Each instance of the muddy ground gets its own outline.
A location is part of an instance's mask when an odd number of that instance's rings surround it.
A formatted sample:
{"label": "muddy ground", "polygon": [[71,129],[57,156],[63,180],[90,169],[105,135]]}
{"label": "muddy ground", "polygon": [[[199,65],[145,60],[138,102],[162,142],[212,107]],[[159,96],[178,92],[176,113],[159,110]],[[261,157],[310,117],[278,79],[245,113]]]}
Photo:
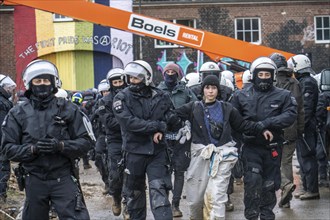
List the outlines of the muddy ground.
{"label": "muddy ground", "polygon": [[[92,161],[91,163],[93,167],[91,169],[85,170],[81,168],[80,171],[81,182],[87,205],[90,214],[91,220],[123,220],[122,216],[116,217],[112,215],[111,208],[112,200],[110,196],[102,194],[104,186],[99,173],[97,171]],[[330,220],[330,191],[328,187],[320,189],[321,200],[302,201],[294,198],[291,202],[291,209],[282,209],[277,206],[273,209],[277,220]],[[19,191],[14,176],[12,176],[10,181],[8,193],[7,203],[0,208],[0,216],[0,220],[10,220],[15,219],[19,209],[22,205],[24,201],[24,193]],[[244,193],[243,189],[243,185],[234,184],[235,190],[231,197],[232,201],[235,205],[235,211],[226,213],[226,219],[231,220],[239,220],[244,219],[244,206],[242,198]],[[188,211],[187,200],[182,198],[180,207],[183,212],[183,217],[174,219],[178,220],[188,220]],[[294,165],[294,179],[298,189],[301,187],[300,178],[297,174],[298,170]],[[154,220],[149,208],[148,207],[147,220]],[[277,191],[278,202],[280,197],[280,191]],[[185,198],[186,194],[184,189],[183,196]],[[8,216],[2,213],[1,212],[6,212]],[[294,164],[297,165],[296,159]],[[147,203],[149,207],[149,201]]]}
{"label": "muddy ground", "polygon": [[[108,218],[112,215],[111,211],[111,207],[112,201],[111,197],[107,195],[103,195],[104,185],[99,174],[94,165],[92,161],[91,163],[93,167],[91,169],[85,170],[81,167],[80,170],[81,183],[83,190],[88,209],[90,213],[92,219],[98,220],[105,219],[117,219],[114,217]],[[7,194],[7,200],[6,204],[0,205],[0,220],[4,220],[15,219],[19,212],[20,207],[22,207],[25,198],[24,192],[19,191],[17,185],[16,180],[14,175],[12,173],[9,183],[9,188]]]}

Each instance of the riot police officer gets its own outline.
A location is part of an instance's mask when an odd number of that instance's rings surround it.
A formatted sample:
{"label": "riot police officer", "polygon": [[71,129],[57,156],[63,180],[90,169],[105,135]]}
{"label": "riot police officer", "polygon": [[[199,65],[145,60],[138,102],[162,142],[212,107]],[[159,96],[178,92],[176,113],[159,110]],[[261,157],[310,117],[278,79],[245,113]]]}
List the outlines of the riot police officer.
{"label": "riot police officer", "polygon": [[[89,114],[86,108],[82,105],[84,98],[84,97],[81,92],[77,92],[73,94],[71,99],[72,103],[76,104],[79,108],[81,112],[82,112],[88,116],[89,116]],[[92,168],[92,167],[89,162],[89,157],[87,152],[86,154],[82,156],[83,161],[83,165],[84,169],[88,169]]]}
{"label": "riot police officer", "polygon": [[[102,180],[103,181],[105,185],[104,189],[103,194],[108,194],[109,192],[109,180],[107,162],[107,149],[105,139],[105,128],[102,121],[103,120],[102,115],[103,108],[101,107],[100,106],[101,99],[95,104],[93,112],[90,119],[93,126],[93,130],[97,140],[95,144],[95,147],[94,152],[96,153],[90,153],[90,155],[94,155],[95,157],[95,165],[100,173]],[[105,79],[100,82],[98,86],[98,91],[102,98],[103,97],[107,96],[109,93],[110,86],[107,80]]]}
{"label": "riot police officer", "polygon": [[318,99],[317,109],[316,113],[316,117],[318,122],[318,126],[319,138],[322,138],[318,151],[319,155],[323,156],[320,161],[319,172],[320,170],[320,176],[319,187],[329,187],[329,182],[326,177],[330,176],[327,172],[329,159],[330,143],[330,108],[329,110],[330,104],[330,68],[322,70],[320,80],[320,88],[321,92]]}
{"label": "riot police officer", "polygon": [[[171,151],[171,160],[172,166],[174,173],[174,179],[172,205],[172,209],[173,217],[182,217],[182,213],[179,207],[180,202],[183,188],[184,184],[184,173],[187,169],[189,165],[190,161],[189,155],[190,153],[190,142],[186,141],[184,144],[180,144],[176,139],[176,133],[167,133],[166,138],[168,141],[169,147]],[[179,82],[178,79],[180,75],[180,69],[178,65],[174,63],[168,63],[164,68],[163,72],[164,80],[159,84],[157,88],[167,92],[170,96],[172,101],[175,108],[181,107],[183,105],[192,101],[196,101],[198,100],[194,93],[182,82]]]}
{"label": "riot police officer", "polygon": [[154,87],[152,82],[153,72],[150,66],[147,62],[141,60],[137,60],[127,64],[124,70],[124,72],[128,78],[130,85],[115,96],[113,103],[113,110],[120,125],[123,139],[123,149],[125,153],[126,166],[125,171],[126,175],[124,185],[127,196],[127,208],[131,219],[146,219],[146,204],[145,183],[147,174],[148,180],[151,209],[155,219],[172,219],[172,212],[170,203],[168,197],[168,192],[172,188],[168,157],[166,149],[167,146],[164,140],[167,129],[172,130],[179,129],[177,125],[181,126],[181,122],[171,110],[173,106],[168,94]]}
{"label": "riot police officer", "polygon": [[289,90],[295,98],[297,102],[297,120],[289,127],[284,130],[284,137],[288,144],[284,147],[282,152],[281,167],[281,199],[279,203],[279,207],[290,208],[290,201],[292,198],[292,192],[295,190],[296,186],[294,183],[292,165],[292,161],[293,155],[296,149],[296,141],[298,137],[304,132],[304,116],[303,99],[300,86],[298,80],[293,77],[293,73],[292,69],[288,68],[286,58],[282,54],[274,53],[269,56],[274,62],[278,68],[278,72],[276,75],[276,80],[275,87],[281,88]]}
{"label": "riot police officer", "polygon": [[28,65],[22,74],[24,85],[26,89],[25,96],[27,96],[28,100],[10,110],[2,126],[3,135],[2,139],[1,150],[6,159],[20,163],[26,184],[22,184],[25,188],[26,199],[24,204],[23,219],[48,219],[49,215],[50,203],[54,207],[60,219],[89,219],[89,214],[84,203],[82,192],[77,182],[77,175],[73,176],[73,171],[72,166],[75,159],[88,151],[91,139],[89,133],[93,137],[90,124],[83,116],[78,107],[62,98],[56,98],[54,94],[57,92],[59,85],[59,76],[58,71],[55,65],[45,60],[35,60]]}
{"label": "riot police officer", "polygon": [[301,86],[303,98],[304,106],[304,123],[305,123],[303,135],[300,136],[297,142],[297,156],[300,167],[301,173],[301,177],[303,185],[298,192],[293,195],[301,200],[312,199],[319,199],[318,174],[318,167],[316,155],[316,147],[317,139],[316,128],[317,124],[315,115],[319,92],[317,82],[310,74],[314,72],[311,67],[311,63],[308,57],[304,55],[299,54],[292,57],[288,60],[288,66],[293,69],[295,77],[299,82]]}
{"label": "riot police officer", "polygon": [[262,123],[264,127],[270,130],[274,136],[273,142],[263,141],[261,137],[252,135],[243,135],[242,159],[244,164],[244,200],[245,210],[244,214],[247,219],[258,219],[260,214],[260,219],[275,219],[275,215],[272,211],[276,204],[276,196],[275,191],[279,189],[281,177],[280,168],[280,164],[281,146],[284,141],[282,129],[291,125],[296,119],[296,101],[289,91],[277,88],[273,86],[274,77],[277,72],[276,64],[269,57],[261,57],[252,62],[250,69],[253,85],[235,93],[232,100],[233,106],[236,107],[244,119]]}
{"label": "riot police officer", "polygon": [[[112,68],[107,74],[107,80],[110,87],[109,94],[105,96],[101,99],[99,103],[100,115],[101,121],[105,129],[107,150],[108,164],[109,188],[109,193],[112,197],[113,201],[112,206],[112,211],[115,216],[120,215],[121,211],[122,192],[123,184],[123,169],[118,167],[118,163],[122,160],[122,137],[121,133],[120,126],[113,112],[112,108],[113,100],[116,94],[126,87],[125,77],[123,73],[123,69],[119,68]],[[124,218],[127,218],[127,214],[124,209]]]}
{"label": "riot police officer", "polygon": [[[16,83],[8,76],[1,74],[0,75],[0,121],[1,125],[2,123],[10,109],[13,107],[13,103],[9,100],[12,98],[14,91],[16,87]],[[0,157],[0,204],[7,201],[6,200],[7,194],[6,195],[8,185],[7,184],[8,181],[10,177],[10,163],[7,159],[6,161],[1,155]],[[0,131],[0,141],[2,137],[2,134]]]}

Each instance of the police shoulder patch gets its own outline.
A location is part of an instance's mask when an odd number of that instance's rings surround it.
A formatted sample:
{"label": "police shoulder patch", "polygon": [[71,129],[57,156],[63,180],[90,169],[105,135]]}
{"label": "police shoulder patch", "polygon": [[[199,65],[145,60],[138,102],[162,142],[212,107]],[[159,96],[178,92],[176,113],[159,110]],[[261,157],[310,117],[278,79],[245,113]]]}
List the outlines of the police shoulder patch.
{"label": "police shoulder patch", "polygon": [[116,112],[119,112],[123,109],[123,105],[121,100],[118,100],[113,103],[113,107]]}

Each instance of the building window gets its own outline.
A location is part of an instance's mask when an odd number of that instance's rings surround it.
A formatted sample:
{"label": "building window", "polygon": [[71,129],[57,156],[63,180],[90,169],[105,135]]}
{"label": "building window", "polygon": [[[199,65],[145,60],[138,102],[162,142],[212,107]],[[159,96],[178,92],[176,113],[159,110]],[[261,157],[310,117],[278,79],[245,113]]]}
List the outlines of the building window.
{"label": "building window", "polygon": [[53,21],[58,22],[69,21],[73,21],[73,18],[68,17],[58,14],[53,14]]}
{"label": "building window", "polygon": [[[173,43],[168,42],[156,39],[154,40],[155,48],[173,48],[184,47]],[[196,21],[195,19],[187,20],[181,20],[177,19],[179,20],[171,20],[171,22],[182,25],[187,26],[192,28],[196,28]]]}
{"label": "building window", "polygon": [[314,17],[314,21],[315,29],[314,27],[315,33],[315,42],[318,43],[330,43],[330,16],[316,16]]}
{"label": "building window", "polygon": [[257,44],[261,44],[261,29],[260,18],[239,18],[235,19],[235,37],[236,39]]}

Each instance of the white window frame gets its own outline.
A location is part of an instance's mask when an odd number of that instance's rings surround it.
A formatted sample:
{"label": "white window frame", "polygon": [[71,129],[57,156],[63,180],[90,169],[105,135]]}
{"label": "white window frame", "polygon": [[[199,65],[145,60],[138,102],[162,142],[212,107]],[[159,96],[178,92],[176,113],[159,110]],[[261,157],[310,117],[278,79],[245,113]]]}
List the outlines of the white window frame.
{"label": "white window frame", "polygon": [[[254,42],[249,42],[251,43],[259,45],[262,43],[261,34],[261,19],[258,17],[242,17],[238,18],[235,18],[235,39],[238,39],[238,35],[237,24],[238,20],[243,20],[243,31],[239,31],[244,33],[249,31],[250,33],[251,31],[251,39],[253,36],[253,31],[258,31],[258,34],[259,40]],[[251,30],[245,30],[244,26],[245,24],[244,20],[248,20],[246,19],[250,20],[251,26]],[[257,19],[258,21],[258,30],[256,30],[252,29],[252,19]],[[243,41],[245,41],[245,36],[243,33]],[[240,38],[239,40],[241,40]]]}
{"label": "white window frame", "polygon": [[58,14],[54,13],[53,14],[53,21],[56,22],[62,22],[73,21],[73,18]]}
{"label": "white window frame", "polygon": [[[154,47],[158,49],[159,48],[174,48],[185,47],[180,45],[179,45],[165,41],[160,40],[156,39],[154,39]],[[189,20],[193,21],[193,27],[191,28],[196,28],[196,19],[172,19],[174,20],[170,20],[172,21],[170,22],[177,23],[178,20]],[[161,45],[157,42],[165,43],[162,45]]]}
{"label": "white window frame", "polygon": [[[324,20],[323,18],[328,17],[329,19],[329,23],[330,21],[330,15],[320,15],[318,16],[314,16],[314,29],[315,43],[330,43],[330,38],[329,36],[329,40],[325,40],[324,37],[324,30],[329,30],[330,33],[330,27],[325,28],[324,25]],[[317,30],[322,30],[322,40],[318,40],[317,37]],[[317,27],[317,21],[316,23],[317,18],[322,18],[322,23],[322,27]]]}

